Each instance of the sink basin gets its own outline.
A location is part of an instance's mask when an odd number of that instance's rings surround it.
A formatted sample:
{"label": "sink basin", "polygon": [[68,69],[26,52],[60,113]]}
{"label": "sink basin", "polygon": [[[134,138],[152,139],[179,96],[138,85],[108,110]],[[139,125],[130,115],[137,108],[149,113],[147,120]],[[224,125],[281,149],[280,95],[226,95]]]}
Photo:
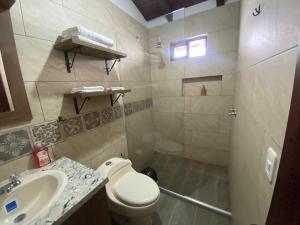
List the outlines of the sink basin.
{"label": "sink basin", "polygon": [[[0,196],[0,224],[7,225],[17,224],[20,225],[29,225],[32,221],[38,217],[43,213],[59,198],[63,191],[68,181],[67,176],[63,172],[55,170],[48,170],[46,171],[42,171],[36,172],[30,175],[25,176],[20,179],[22,183],[18,186],[14,188],[11,192]],[[6,185],[7,181],[0,183],[0,186]],[[7,208],[10,208],[11,212],[7,212]]]}

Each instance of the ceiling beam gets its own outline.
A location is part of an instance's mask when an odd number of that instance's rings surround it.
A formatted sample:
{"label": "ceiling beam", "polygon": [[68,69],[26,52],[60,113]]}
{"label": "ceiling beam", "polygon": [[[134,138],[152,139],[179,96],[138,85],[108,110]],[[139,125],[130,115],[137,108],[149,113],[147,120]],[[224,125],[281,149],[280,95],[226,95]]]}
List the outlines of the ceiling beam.
{"label": "ceiling beam", "polygon": [[156,1],[158,4],[160,8],[162,13],[166,14],[170,12],[171,10],[172,12],[172,10],[171,6],[170,6],[168,1],[166,0],[156,0]]}
{"label": "ceiling beam", "polygon": [[10,9],[15,2],[15,0],[0,0],[0,12],[2,12],[6,10]]}
{"label": "ceiling beam", "polygon": [[218,7],[225,5],[225,0],[216,0],[217,4],[217,8]]}

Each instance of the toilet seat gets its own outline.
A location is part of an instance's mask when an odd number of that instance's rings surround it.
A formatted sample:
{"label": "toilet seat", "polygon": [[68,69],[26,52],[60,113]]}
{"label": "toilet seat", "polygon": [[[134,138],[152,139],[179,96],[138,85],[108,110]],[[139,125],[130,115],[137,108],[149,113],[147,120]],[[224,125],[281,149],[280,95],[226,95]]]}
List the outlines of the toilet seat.
{"label": "toilet seat", "polygon": [[156,183],[150,178],[142,174],[135,172],[130,172],[125,174],[114,184],[113,188],[113,192],[117,199],[118,199],[125,204],[128,204],[134,206],[139,206],[148,205],[154,202],[159,196],[160,191]]}

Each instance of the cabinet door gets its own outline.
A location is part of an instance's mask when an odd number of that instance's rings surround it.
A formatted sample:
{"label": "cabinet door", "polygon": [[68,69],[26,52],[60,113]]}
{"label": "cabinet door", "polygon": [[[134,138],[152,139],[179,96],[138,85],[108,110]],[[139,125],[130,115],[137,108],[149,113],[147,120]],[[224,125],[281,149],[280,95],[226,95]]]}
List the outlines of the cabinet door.
{"label": "cabinet door", "polygon": [[106,199],[106,194],[105,189],[102,189],[96,194],[76,212],[66,221],[62,224],[65,225],[111,225],[111,218],[109,210]]}

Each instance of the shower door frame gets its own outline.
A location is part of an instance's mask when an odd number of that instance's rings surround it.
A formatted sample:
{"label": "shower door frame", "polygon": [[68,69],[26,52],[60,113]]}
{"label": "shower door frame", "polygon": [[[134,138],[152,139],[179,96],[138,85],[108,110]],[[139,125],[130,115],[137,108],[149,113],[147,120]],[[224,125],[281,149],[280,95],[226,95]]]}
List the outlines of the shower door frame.
{"label": "shower door frame", "polygon": [[[266,225],[300,225],[300,47],[299,47],[298,52],[295,76],[294,81],[294,85],[291,102],[290,110],[287,127],[284,144],[282,152],[281,160],[276,183]],[[299,39],[298,46],[300,46],[300,41]]]}

